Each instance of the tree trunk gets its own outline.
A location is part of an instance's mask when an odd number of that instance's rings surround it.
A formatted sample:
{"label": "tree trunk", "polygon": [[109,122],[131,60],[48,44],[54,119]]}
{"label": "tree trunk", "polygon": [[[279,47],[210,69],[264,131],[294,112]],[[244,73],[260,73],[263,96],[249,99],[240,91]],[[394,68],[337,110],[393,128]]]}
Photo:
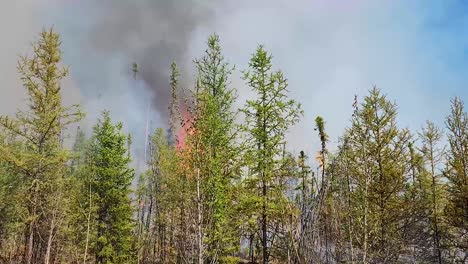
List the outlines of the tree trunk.
{"label": "tree trunk", "polygon": [[249,242],[249,259],[251,263],[254,263],[254,241],[255,235],[253,231],[250,235]]}
{"label": "tree trunk", "polygon": [[26,263],[28,264],[32,264],[33,251],[34,237],[34,220],[30,223],[29,228],[29,234],[28,245],[28,249],[26,259]]}
{"label": "tree trunk", "polygon": [[50,260],[50,257],[53,240],[54,235],[55,223],[55,217],[56,219],[55,212],[54,211],[54,215],[51,221],[51,224],[48,237],[47,244],[46,253],[44,259],[44,264],[49,264]]}
{"label": "tree trunk", "polygon": [[267,264],[268,262],[268,254],[267,233],[267,220],[266,209],[267,189],[266,185],[264,172],[263,171],[262,180],[262,194],[263,198],[262,213],[262,244],[263,260],[263,264]]}
{"label": "tree trunk", "polygon": [[89,242],[90,226],[91,211],[92,205],[91,186],[91,184],[89,184],[89,210],[87,218],[87,227],[86,236],[85,249],[83,259],[83,264],[86,264],[88,249]]}
{"label": "tree trunk", "polygon": [[201,199],[200,182],[200,170],[201,169],[197,168],[197,212],[198,216],[197,227],[198,237],[197,235],[198,243],[198,264],[203,264],[203,250],[204,252],[203,244],[203,240],[202,219],[202,203]]}
{"label": "tree trunk", "polygon": [[368,237],[367,222],[368,198],[368,177],[366,174],[365,184],[364,199],[363,218],[363,248],[362,263],[365,264],[367,263],[367,257]]}
{"label": "tree trunk", "polygon": [[430,147],[431,170],[432,178],[432,192],[433,214],[434,236],[434,240],[437,255],[437,259],[439,264],[442,264],[442,256],[440,246],[440,235],[438,225],[437,213],[436,186],[435,166],[434,157],[434,152],[432,144]]}
{"label": "tree trunk", "polygon": [[32,264],[33,257],[34,241],[34,227],[36,219],[37,208],[38,190],[37,191],[38,186],[37,183],[33,183],[35,184],[34,193],[34,202],[31,215],[32,219],[30,224],[29,227],[28,249],[26,259],[26,263],[28,264]]}

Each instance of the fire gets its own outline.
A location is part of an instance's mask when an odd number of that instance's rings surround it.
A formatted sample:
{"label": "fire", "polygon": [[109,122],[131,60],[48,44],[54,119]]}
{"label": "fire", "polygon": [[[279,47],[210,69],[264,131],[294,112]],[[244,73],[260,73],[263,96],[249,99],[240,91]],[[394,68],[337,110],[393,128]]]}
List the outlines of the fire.
{"label": "fire", "polygon": [[178,170],[180,170],[181,175],[186,175],[184,176],[188,178],[192,177],[193,169],[193,150],[191,146],[190,147],[190,142],[187,142],[189,136],[194,134],[193,122],[193,118],[190,112],[186,111],[181,112],[182,118],[181,126],[178,131],[176,143],[176,154],[178,158],[179,163]]}
{"label": "fire", "polygon": [[193,135],[194,131],[193,132],[192,121],[192,116],[189,112],[185,110],[186,111],[182,111],[182,123],[180,128],[179,129],[177,137],[177,143],[176,145],[178,150],[181,150],[186,148],[186,140],[188,135]]}

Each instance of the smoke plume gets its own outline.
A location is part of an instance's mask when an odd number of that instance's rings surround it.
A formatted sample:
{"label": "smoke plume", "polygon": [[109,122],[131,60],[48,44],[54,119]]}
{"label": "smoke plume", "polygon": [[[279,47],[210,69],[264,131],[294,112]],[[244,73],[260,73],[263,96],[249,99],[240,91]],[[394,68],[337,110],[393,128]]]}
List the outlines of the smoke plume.
{"label": "smoke plume", "polygon": [[121,56],[128,68],[134,61],[138,66],[137,78],[141,78],[147,88],[151,91],[152,105],[161,115],[166,116],[170,92],[168,85],[169,67],[172,61],[183,63],[189,60],[186,56],[190,44],[191,34],[196,27],[208,21],[212,15],[212,11],[206,1],[183,0],[169,1],[114,1],[97,1],[92,7],[96,12],[94,24],[89,33],[89,47],[94,49],[101,54],[112,56]]}
{"label": "smoke plume", "polygon": [[[167,127],[168,109],[171,91],[169,85],[170,65],[173,61],[177,62],[182,72],[182,85],[190,85],[192,76],[190,47],[193,33],[196,28],[208,23],[213,16],[214,6],[210,1],[182,0],[169,1],[155,0],[122,1],[108,0],[101,1],[86,0],[82,1],[65,1],[53,12],[48,11],[50,24],[54,24],[62,35],[66,63],[70,64],[74,78],[79,85],[84,99],[81,103],[87,112],[87,121],[84,125],[90,127],[103,109],[109,110],[114,118],[125,123],[125,127],[134,137],[134,153],[137,159],[142,159],[147,136],[156,127]],[[138,72],[134,75],[133,68],[135,62]]]}

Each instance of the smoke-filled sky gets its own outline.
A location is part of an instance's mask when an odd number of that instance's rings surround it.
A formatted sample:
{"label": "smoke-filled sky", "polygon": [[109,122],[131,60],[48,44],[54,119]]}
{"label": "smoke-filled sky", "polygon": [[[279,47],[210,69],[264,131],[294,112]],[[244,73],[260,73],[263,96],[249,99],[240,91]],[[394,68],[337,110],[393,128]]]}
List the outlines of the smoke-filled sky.
{"label": "smoke-filled sky", "polygon": [[[70,66],[71,73],[64,86],[65,102],[82,103],[88,114],[83,126],[91,125],[103,109],[111,110],[113,118],[125,122],[139,145],[144,135],[146,114],[149,103],[152,127],[164,125],[162,121],[166,115],[168,92],[168,65],[175,59],[185,74],[184,85],[191,85],[194,75],[192,60],[202,55],[208,35],[215,32],[220,35],[225,56],[239,70],[246,69],[249,58],[258,44],[263,44],[274,54],[274,68],[282,69],[289,80],[291,96],[301,102],[305,111],[304,119],[292,130],[291,146],[296,152],[303,148],[310,151],[316,149],[318,140],[313,129],[315,115],[321,115],[325,118],[331,139],[335,142],[350,119],[354,94],[362,98],[373,85],[379,86],[399,107],[399,125],[418,130],[428,118],[441,125],[449,111],[449,99],[457,95],[468,102],[468,5],[460,0],[431,1],[379,0],[135,0],[0,0],[0,85],[2,93],[0,100],[0,113],[11,113],[24,104],[24,89],[20,86],[16,72],[17,55],[29,52],[29,43],[34,40],[42,27],[54,26],[62,35],[65,64]],[[251,95],[237,74],[230,80],[239,90],[239,105]],[[140,66],[137,80],[132,79],[131,66],[134,61]]]}

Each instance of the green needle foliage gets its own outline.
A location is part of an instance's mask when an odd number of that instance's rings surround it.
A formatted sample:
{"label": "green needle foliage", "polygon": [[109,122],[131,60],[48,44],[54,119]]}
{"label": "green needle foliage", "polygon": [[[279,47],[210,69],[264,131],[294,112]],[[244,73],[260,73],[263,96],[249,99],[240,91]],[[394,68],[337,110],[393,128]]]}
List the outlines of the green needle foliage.
{"label": "green needle foliage", "polygon": [[244,79],[256,95],[256,99],[248,100],[246,106],[242,111],[245,115],[245,122],[244,129],[247,133],[249,149],[247,154],[250,174],[246,180],[246,184],[251,191],[254,206],[251,213],[258,220],[258,238],[261,244],[262,263],[269,263],[271,250],[274,242],[272,226],[275,217],[286,211],[287,201],[282,177],[286,176],[280,173],[280,169],[286,162],[284,151],[285,135],[289,128],[297,122],[302,114],[302,110],[297,102],[287,97],[287,82],[281,71],[272,71],[271,57],[261,45],[252,57],[249,64],[250,68],[244,75]]}
{"label": "green needle foliage", "polygon": [[129,167],[130,157],[127,147],[127,136],[121,132],[122,127],[122,123],[114,124],[112,123],[108,112],[104,112],[102,118],[94,128],[90,143],[90,148],[87,159],[87,170],[92,176],[91,191],[95,199],[96,213],[95,217],[96,229],[96,240],[94,244],[94,251],[96,263],[108,264],[113,263],[131,263],[135,262],[134,238],[132,233],[133,227],[133,211],[130,199],[130,188],[134,175],[134,171]]}
{"label": "green needle foliage", "polygon": [[33,55],[29,57],[21,57],[18,66],[22,82],[29,96],[28,109],[17,113],[15,118],[0,116],[0,126],[5,130],[8,140],[3,140],[0,145],[0,158],[3,165],[8,167],[8,174],[17,175],[16,183],[9,183],[18,186],[16,190],[20,196],[19,205],[24,211],[18,224],[22,224],[24,237],[17,246],[24,250],[24,263],[50,262],[53,252],[58,246],[55,240],[60,231],[60,224],[64,219],[66,199],[64,192],[65,177],[67,170],[66,163],[70,158],[70,154],[62,146],[64,132],[67,126],[79,120],[83,114],[75,106],[67,107],[62,105],[62,92],[61,81],[68,75],[68,70],[60,66],[61,59],[60,40],[59,35],[52,30],[42,31],[38,39],[33,45]]}

